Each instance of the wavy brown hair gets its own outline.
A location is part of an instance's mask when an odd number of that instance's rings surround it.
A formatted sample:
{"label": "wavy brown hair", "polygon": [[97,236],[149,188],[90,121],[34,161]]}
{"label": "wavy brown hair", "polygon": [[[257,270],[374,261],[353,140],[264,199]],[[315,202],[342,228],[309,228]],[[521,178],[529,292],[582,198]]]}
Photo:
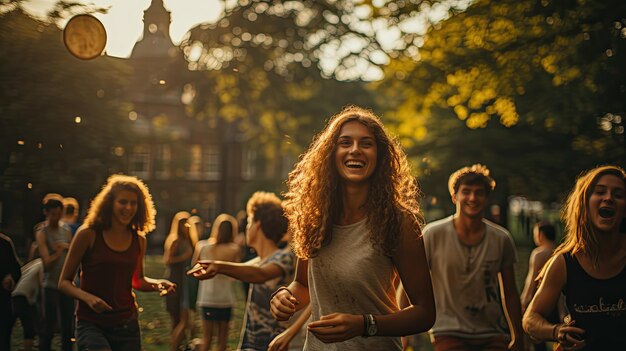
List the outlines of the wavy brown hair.
{"label": "wavy brown hair", "polygon": [[137,211],[129,225],[129,229],[138,231],[144,234],[154,230],[156,211],[151,196],[147,187],[141,180],[133,176],[129,176],[116,174],[109,177],[102,189],[91,202],[84,224],[89,228],[102,229],[108,229],[112,226],[113,208],[113,203],[118,192],[122,190],[126,190],[137,194]]}
{"label": "wavy brown hair", "polygon": [[626,172],[621,167],[608,165],[595,168],[585,173],[579,177],[573,189],[569,195],[566,201],[561,214],[561,218],[565,225],[565,238],[563,243],[558,246],[553,255],[555,258],[568,251],[574,254],[581,252],[589,257],[596,266],[599,258],[599,251],[598,234],[589,217],[589,200],[596,185],[600,178],[605,175],[613,175],[621,179],[626,187]]}
{"label": "wavy brown hair", "polygon": [[424,222],[419,207],[419,190],[415,178],[412,176],[407,158],[398,141],[388,135],[380,119],[370,111],[356,106],[348,106],[329,120],[326,126],[313,140],[306,153],[301,156],[287,182],[288,188],[283,205],[288,219],[293,248],[299,258],[307,259],[316,256],[320,249],[331,241],[333,225],[336,224],[343,209],[342,198],[342,184],[335,166],[334,156],[340,131],[343,125],[352,121],[357,121],[367,127],[375,136],[378,153],[376,168],[371,176],[368,198],[364,205],[371,243],[386,255],[392,256],[398,244],[402,224],[407,219],[420,229]]}

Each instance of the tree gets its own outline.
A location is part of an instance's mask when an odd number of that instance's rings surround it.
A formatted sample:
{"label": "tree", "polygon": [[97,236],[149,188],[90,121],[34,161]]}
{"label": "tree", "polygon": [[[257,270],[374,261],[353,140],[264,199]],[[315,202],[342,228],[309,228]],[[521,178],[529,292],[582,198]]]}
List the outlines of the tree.
{"label": "tree", "polygon": [[[0,94],[0,183],[6,211],[16,211],[18,206],[40,202],[43,193],[52,191],[81,198],[89,198],[95,192],[109,174],[117,170],[120,158],[113,154],[114,148],[125,143],[129,107],[121,102],[128,69],[122,60],[105,57],[100,57],[91,61],[80,61],[69,54],[63,46],[61,30],[54,24],[54,18],[44,21],[31,18],[17,6],[10,7],[4,6],[0,12],[0,78],[4,84]],[[24,209],[25,218],[34,216],[41,211],[37,207]],[[18,212],[12,212],[11,220],[15,220],[22,215]]]}
{"label": "tree", "polygon": [[604,162],[623,163],[625,150],[622,116],[626,110],[626,72],[622,56],[626,49],[626,20],[619,16],[626,8],[626,4],[619,1],[588,1],[542,2],[526,1],[478,1],[462,13],[456,14],[432,28],[427,34],[419,51],[419,61],[405,55],[393,60],[385,69],[386,79],[377,86],[386,91],[390,118],[396,121],[398,130],[416,158],[428,160],[421,163],[427,182],[449,174],[449,170],[468,162],[484,162],[503,175],[511,193],[521,193],[547,200],[557,200],[571,185],[575,176],[583,170]]}

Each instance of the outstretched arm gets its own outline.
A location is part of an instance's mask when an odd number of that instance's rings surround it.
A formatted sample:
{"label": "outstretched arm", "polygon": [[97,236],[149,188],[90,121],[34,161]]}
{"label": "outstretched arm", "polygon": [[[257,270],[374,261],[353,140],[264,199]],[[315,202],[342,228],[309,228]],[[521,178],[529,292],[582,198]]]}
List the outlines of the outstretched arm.
{"label": "outstretched arm", "polygon": [[263,283],[267,281],[281,276],[285,274],[282,268],[277,264],[271,263],[258,266],[247,263],[238,263],[223,261],[200,260],[198,263],[203,266],[203,269],[193,274],[193,276],[201,280],[214,278],[213,277],[218,274],[223,274],[244,282],[251,283]]}

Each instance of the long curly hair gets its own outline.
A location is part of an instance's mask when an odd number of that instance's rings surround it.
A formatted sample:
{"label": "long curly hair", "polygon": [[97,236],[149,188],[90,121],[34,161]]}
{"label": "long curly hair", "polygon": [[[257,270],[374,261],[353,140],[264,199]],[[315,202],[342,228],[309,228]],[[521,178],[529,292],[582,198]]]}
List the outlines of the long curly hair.
{"label": "long curly hair", "polygon": [[107,229],[111,228],[113,215],[113,205],[116,195],[122,190],[126,190],[137,194],[137,212],[129,224],[129,229],[145,234],[154,230],[156,211],[151,195],[146,185],[139,179],[133,176],[129,176],[116,174],[109,177],[102,189],[91,202],[84,224],[89,228],[102,229]]}
{"label": "long curly hair", "polygon": [[576,253],[581,252],[589,257],[596,266],[599,258],[599,251],[598,234],[589,217],[589,200],[596,185],[600,178],[605,175],[613,175],[621,179],[626,187],[626,172],[621,167],[608,165],[595,168],[585,173],[579,177],[573,189],[569,195],[566,201],[561,214],[561,218],[565,225],[565,237],[564,241],[555,251],[553,256],[557,257],[561,254],[567,252]]}
{"label": "long curly hair", "polygon": [[314,138],[306,153],[301,156],[293,171],[289,175],[284,204],[285,214],[289,221],[289,231],[294,251],[299,258],[306,259],[316,256],[320,249],[331,241],[333,225],[336,224],[343,209],[342,198],[342,183],[335,165],[334,157],[340,132],[343,125],[352,121],[357,121],[365,126],[372,132],[376,139],[378,154],[376,167],[370,179],[370,189],[364,207],[371,235],[370,240],[373,245],[386,255],[392,256],[398,244],[402,223],[407,220],[420,229],[424,222],[419,205],[420,192],[416,180],[411,174],[410,167],[405,154],[397,140],[389,136],[379,118],[370,111],[356,106],[348,106],[339,113],[331,117],[324,129]]}

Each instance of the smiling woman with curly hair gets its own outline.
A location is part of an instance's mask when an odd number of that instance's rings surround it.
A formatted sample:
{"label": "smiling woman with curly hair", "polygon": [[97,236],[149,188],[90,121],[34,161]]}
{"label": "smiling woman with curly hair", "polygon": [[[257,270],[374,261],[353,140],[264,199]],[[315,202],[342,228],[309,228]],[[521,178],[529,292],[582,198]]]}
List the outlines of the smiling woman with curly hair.
{"label": "smiling woman with curly hair", "polygon": [[[418,333],[429,329],[434,321],[434,303],[431,283],[420,229],[423,223],[418,201],[419,191],[405,155],[397,141],[388,135],[381,122],[371,111],[350,105],[331,119],[322,132],[318,134],[289,177],[285,205],[294,251],[299,258],[296,279],[288,288],[279,289],[272,300],[272,312],[277,319],[285,320],[310,301],[312,309],[312,321],[309,325],[305,350],[326,350],[332,347],[343,350],[379,349],[400,350],[400,336]],[[399,275],[412,304],[400,311],[395,301],[396,283]]]}

